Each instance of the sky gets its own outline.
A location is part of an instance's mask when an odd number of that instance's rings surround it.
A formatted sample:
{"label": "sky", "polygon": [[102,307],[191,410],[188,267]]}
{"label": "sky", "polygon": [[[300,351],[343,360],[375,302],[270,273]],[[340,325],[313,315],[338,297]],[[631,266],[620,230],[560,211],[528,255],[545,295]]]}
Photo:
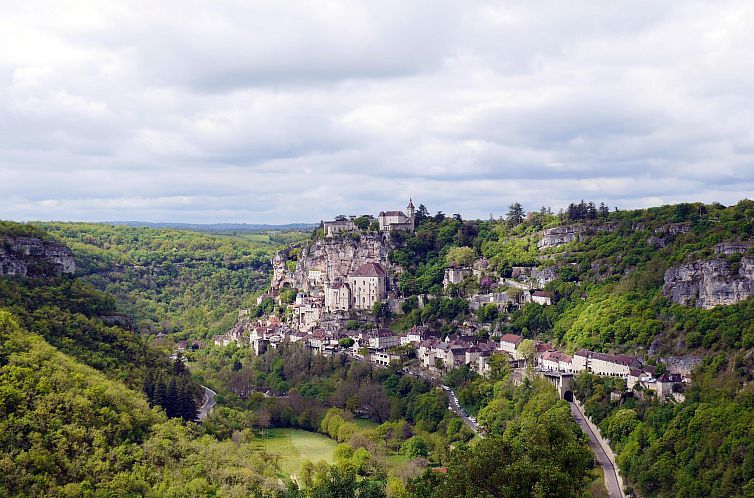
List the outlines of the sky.
{"label": "sky", "polygon": [[404,209],[410,197],[433,212],[460,213],[466,218],[501,216],[514,201],[533,211],[543,205],[558,209],[582,198],[630,209],[687,201],[734,203],[754,192],[754,1],[545,1],[485,2],[407,1],[159,0],[132,1],[0,0],[0,219],[29,220],[280,223],[313,222],[342,215]]}

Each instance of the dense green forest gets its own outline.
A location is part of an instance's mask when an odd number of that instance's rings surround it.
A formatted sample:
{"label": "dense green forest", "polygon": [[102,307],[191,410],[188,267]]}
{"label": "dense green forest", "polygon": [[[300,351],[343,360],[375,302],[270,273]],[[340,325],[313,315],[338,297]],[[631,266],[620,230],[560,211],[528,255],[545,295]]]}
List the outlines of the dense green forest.
{"label": "dense green forest", "polygon": [[175,333],[177,338],[203,339],[225,331],[233,325],[239,308],[255,305],[254,296],[268,285],[272,253],[282,246],[304,238],[306,234],[295,232],[252,233],[227,231],[217,234],[177,230],[81,223],[42,223],[34,225],[73,249],[80,279],[115,297],[120,310],[133,319],[140,331],[154,333]]}
{"label": "dense green forest", "polygon": [[[256,357],[250,350],[205,348],[187,352],[188,366],[180,358],[170,361],[137,332],[144,318],[126,313],[140,293],[116,296],[93,288],[94,265],[125,259],[101,254],[89,260],[78,255],[81,276],[0,278],[0,406],[3,437],[1,490],[4,495],[89,496],[241,496],[342,497],[420,496],[410,490],[411,482],[438,465],[453,465],[453,454],[479,442],[460,419],[447,410],[447,394],[424,381],[343,357],[325,358],[293,344]],[[284,474],[280,458],[258,444],[270,427],[296,427],[318,432],[340,443],[335,453],[335,463],[305,462],[297,479]],[[196,378],[217,388],[219,405],[202,424],[191,423],[196,405],[184,403],[186,394],[196,394]],[[6,224],[4,234],[55,238],[37,226]],[[258,392],[267,388],[286,395],[270,398]],[[160,303],[164,296],[156,292],[148,298]],[[547,404],[558,404],[552,391]],[[528,482],[541,478],[529,473]],[[133,281],[124,288],[140,288]],[[575,486],[587,486],[588,477]]]}

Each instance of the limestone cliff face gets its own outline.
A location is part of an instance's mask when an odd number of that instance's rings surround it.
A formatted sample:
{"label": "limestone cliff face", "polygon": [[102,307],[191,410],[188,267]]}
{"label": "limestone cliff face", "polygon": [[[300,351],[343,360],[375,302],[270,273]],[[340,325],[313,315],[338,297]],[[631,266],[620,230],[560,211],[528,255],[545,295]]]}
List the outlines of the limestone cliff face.
{"label": "limestone cliff face", "polygon": [[19,237],[0,237],[0,275],[42,277],[60,275],[64,273],[74,273],[76,269],[72,251],[66,246],[62,244],[31,237],[17,236]]}
{"label": "limestone cliff face", "polygon": [[538,243],[538,248],[541,249],[557,246],[580,240],[585,236],[594,235],[600,232],[614,232],[617,226],[614,222],[605,224],[595,225],[579,224],[565,225],[544,230],[542,238]]}
{"label": "limestone cliff face", "polygon": [[389,276],[394,275],[396,269],[388,262],[388,253],[390,249],[390,243],[377,235],[362,235],[358,241],[354,240],[349,237],[337,237],[318,240],[302,247],[294,270],[288,270],[287,265],[291,252],[296,246],[277,253],[273,260],[273,271],[272,288],[276,290],[282,287],[287,286],[308,290],[322,285],[329,269],[331,280],[339,277],[345,280],[346,276],[364,264],[371,262],[380,263],[387,271]]}
{"label": "limestone cliff face", "polygon": [[742,257],[737,271],[732,270],[727,260],[721,259],[702,260],[668,269],[665,274],[664,281],[663,294],[677,303],[687,305],[695,303],[697,307],[711,308],[717,305],[730,305],[754,296],[754,257]]}

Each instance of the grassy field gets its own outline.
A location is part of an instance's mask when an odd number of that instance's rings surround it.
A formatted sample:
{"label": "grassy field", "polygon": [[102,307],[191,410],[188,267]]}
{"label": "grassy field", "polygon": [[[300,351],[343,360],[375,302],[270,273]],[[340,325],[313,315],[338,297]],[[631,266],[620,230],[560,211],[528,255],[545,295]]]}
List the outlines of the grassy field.
{"label": "grassy field", "polygon": [[302,464],[306,459],[315,462],[322,460],[333,464],[333,452],[338,443],[319,434],[302,430],[301,429],[270,429],[268,437],[258,437],[256,441],[260,448],[280,455],[282,468],[285,475],[298,474]]}

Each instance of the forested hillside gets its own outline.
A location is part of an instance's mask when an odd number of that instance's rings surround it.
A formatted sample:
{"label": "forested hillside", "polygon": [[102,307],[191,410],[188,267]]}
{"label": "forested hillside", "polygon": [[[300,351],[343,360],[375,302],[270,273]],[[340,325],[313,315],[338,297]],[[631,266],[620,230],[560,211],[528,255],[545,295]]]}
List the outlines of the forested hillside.
{"label": "forested hillside", "polygon": [[[428,215],[425,208],[415,235],[406,238],[390,257],[406,269],[400,278],[400,289],[408,298],[404,305],[405,317],[396,317],[394,325],[400,328],[423,323],[451,332],[474,315],[459,299],[475,293],[512,290],[501,280],[512,276],[517,267],[535,268],[555,276],[543,287],[554,294],[552,307],[531,303],[509,314],[482,306],[475,318],[489,325],[489,334],[513,332],[528,338],[550,341],[568,352],[581,348],[634,354],[663,372],[672,361],[697,366],[685,402],[668,404],[624,395],[624,381],[602,382],[592,377],[581,378],[577,394],[586,404],[586,408],[612,440],[628,482],[644,496],[750,496],[754,490],[754,437],[752,381],[754,377],[754,299],[745,299],[751,276],[742,269],[754,255],[754,202],[745,200],[733,206],[688,204],[630,211],[593,210],[584,203],[571,205],[568,211],[553,216],[545,209],[525,216],[513,206],[506,220],[466,221],[457,216]],[[672,300],[678,293],[671,268],[687,267],[690,274],[709,260],[715,282],[700,289],[727,303],[707,310],[696,306],[702,299],[679,283],[680,292],[689,292],[682,305]],[[471,276],[458,285],[441,288],[444,268],[460,264],[470,265],[484,257],[489,271],[481,278]],[[482,409],[490,393],[467,381],[461,393],[468,403]],[[421,310],[411,296],[426,293],[438,296]]]}
{"label": "forested hillside", "polygon": [[178,333],[177,337],[202,339],[225,331],[233,325],[239,308],[254,305],[254,295],[268,285],[271,256],[278,247],[307,236],[297,232],[252,233],[227,231],[217,235],[202,232],[82,223],[46,223],[36,225],[73,249],[81,279],[116,298],[118,309],[131,319],[142,333]]}
{"label": "forested hillside", "polygon": [[[489,439],[480,442],[447,406],[447,393],[391,368],[378,369],[347,357],[323,358],[293,344],[256,356],[251,349],[209,347],[186,353],[192,373],[150,348],[145,336],[160,332],[180,338],[205,338],[232,327],[239,307],[255,308],[255,295],[269,284],[270,257],[276,248],[308,235],[212,235],[161,229],[56,223],[32,226],[3,223],[3,234],[57,239],[71,246],[77,265],[76,276],[0,278],[3,347],[0,359],[4,436],[17,438],[2,446],[5,494],[82,494],[119,489],[162,496],[188,489],[195,495],[327,496],[344,489],[343,496],[523,496],[581,496],[595,481],[585,441],[551,386],[535,381],[516,386],[507,368],[493,359],[493,373],[485,379],[464,368],[453,370],[444,381],[455,388],[463,405],[487,428]],[[747,496],[754,493],[754,391],[754,299],[743,299],[748,288],[735,279],[745,277],[754,239],[754,202],[742,201],[734,206],[690,204],[633,211],[610,211],[577,203],[558,216],[546,209],[526,215],[513,208],[507,220],[476,221],[418,210],[415,234],[396,234],[390,260],[400,266],[401,314],[381,309],[379,320],[399,330],[423,323],[447,336],[473,324],[481,335],[494,336],[510,332],[552,343],[569,353],[580,348],[634,354],[661,372],[679,363],[694,371],[683,401],[664,403],[647,394],[625,392],[625,381],[579,375],[574,392],[611,442],[626,482],[641,496]],[[313,430],[340,443],[334,466],[310,462],[300,469],[302,480],[288,479],[277,458],[260,449],[259,441],[271,426]],[[552,294],[553,305],[526,304],[520,309],[483,306],[474,312],[468,298],[482,292],[518,292],[510,280],[533,269],[548,277],[541,287]],[[201,426],[166,417],[183,415],[177,392],[198,394],[196,378],[218,390],[219,406]],[[708,261],[718,283],[692,289],[677,275],[706,271]],[[469,266],[483,269],[459,283],[442,286],[445,269]],[[65,450],[70,440],[82,451]],[[268,301],[256,312],[271,310]],[[726,304],[706,306],[717,298]]]}

